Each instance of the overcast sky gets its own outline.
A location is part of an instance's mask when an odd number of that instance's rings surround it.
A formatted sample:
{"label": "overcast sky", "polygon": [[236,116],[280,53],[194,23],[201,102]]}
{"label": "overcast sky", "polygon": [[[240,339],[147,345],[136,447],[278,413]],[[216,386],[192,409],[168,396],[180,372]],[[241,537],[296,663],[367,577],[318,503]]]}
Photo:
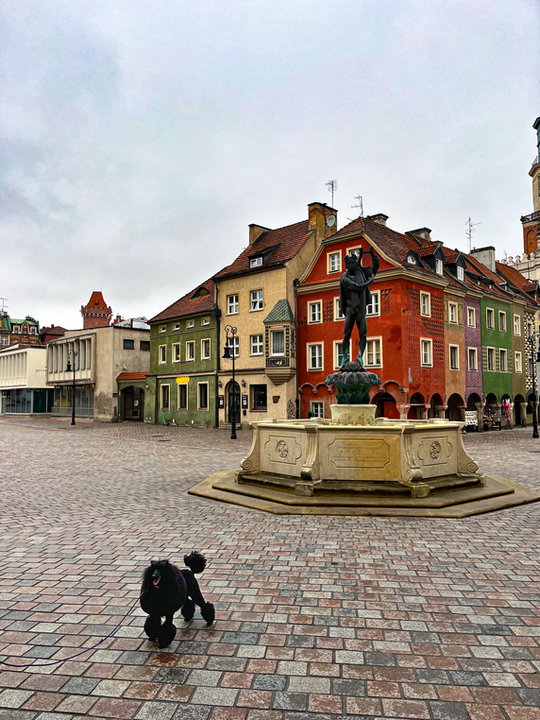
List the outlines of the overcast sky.
{"label": "overcast sky", "polygon": [[540,113],[540,6],[537,0],[67,0],[2,0],[0,7],[0,292],[12,317],[32,315],[42,323],[81,328],[80,308],[98,288],[117,314],[151,317],[232,260],[247,244],[249,222],[277,228],[306,218],[308,202],[331,202],[326,182],[335,178],[339,228],[358,215],[355,196],[363,195],[365,214],[386,213],[389,226],[401,232],[426,225],[446,245],[467,250],[466,225],[469,215],[476,224],[473,245],[495,245],[499,258],[522,251],[521,215],[533,212],[529,170],[537,147],[532,123]]}

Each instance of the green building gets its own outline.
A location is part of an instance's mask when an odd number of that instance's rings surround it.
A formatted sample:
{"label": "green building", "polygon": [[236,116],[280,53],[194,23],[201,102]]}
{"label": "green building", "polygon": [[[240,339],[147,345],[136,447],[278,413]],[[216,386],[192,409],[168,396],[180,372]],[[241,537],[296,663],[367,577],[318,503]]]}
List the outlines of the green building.
{"label": "green building", "polygon": [[150,373],[145,380],[148,387],[145,397],[145,419],[152,417],[155,424],[189,425],[208,428],[217,426],[216,390],[218,358],[218,315],[215,302],[215,288],[212,280],[208,280],[178,300],[150,320]]}

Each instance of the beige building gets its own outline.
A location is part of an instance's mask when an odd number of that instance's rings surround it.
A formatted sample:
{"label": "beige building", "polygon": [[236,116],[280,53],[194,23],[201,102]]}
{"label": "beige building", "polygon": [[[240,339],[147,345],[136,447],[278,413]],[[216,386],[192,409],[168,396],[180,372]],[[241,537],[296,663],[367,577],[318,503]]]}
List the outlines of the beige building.
{"label": "beige building", "polygon": [[46,413],[50,408],[51,394],[46,385],[46,350],[45,346],[12,345],[0,350],[0,414],[23,414]]}
{"label": "beige building", "polygon": [[336,231],[336,211],[323,203],[311,203],[308,207],[308,219],[288,226],[272,230],[255,224],[249,225],[249,245],[234,261],[215,276],[217,303],[220,313],[219,344],[221,357],[227,340],[235,361],[235,383],[232,382],[232,359],[221,359],[218,374],[218,409],[220,425],[231,423],[234,413],[237,425],[270,418],[293,418],[297,415],[296,371],[295,282],[302,274],[322,239]]}
{"label": "beige building", "polygon": [[149,326],[144,323],[134,323],[142,327],[129,327],[116,325],[85,330],[69,331],[62,337],[47,344],[47,387],[54,387],[54,403],[51,413],[61,416],[70,416],[72,407],[72,388],[75,381],[75,399],[76,413],[78,417],[104,421],[110,421],[118,419],[119,398],[117,388],[117,378],[123,372],[149,371],[150,341]]}

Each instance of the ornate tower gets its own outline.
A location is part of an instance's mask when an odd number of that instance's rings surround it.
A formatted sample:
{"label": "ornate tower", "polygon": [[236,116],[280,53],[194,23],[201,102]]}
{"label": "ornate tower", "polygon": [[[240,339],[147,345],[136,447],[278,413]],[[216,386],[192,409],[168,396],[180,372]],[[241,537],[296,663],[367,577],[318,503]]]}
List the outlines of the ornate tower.
{"label": "ornate tower", "polygon": [[83,329],[89,329],[109,326],[112,316],[112,312],[111,307],[107,306],[101,292],[99,291],[93,291],[89,300],[86,306],[81,306],[81,312],[83,319]]}
{"label": "ornate tower", "polygon": [[533,205],[533,213],[521,217],[523,228],[524,251],[527,255],[535,252],[540,247],[540,116],[534,122],[533,127],[537,133],[537,153],[529,173],[532,179]]}

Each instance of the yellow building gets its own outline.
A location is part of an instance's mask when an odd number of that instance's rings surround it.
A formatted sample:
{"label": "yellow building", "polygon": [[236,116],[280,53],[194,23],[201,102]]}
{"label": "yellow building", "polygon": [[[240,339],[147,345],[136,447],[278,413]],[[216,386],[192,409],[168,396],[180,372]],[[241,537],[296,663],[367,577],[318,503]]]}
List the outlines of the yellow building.
{"label": "yellow building", "polygon": [[249,225],[249,245],[234,261],[215,276],[217,306],[220,312],[219,345],[222,352],[227,342],[235,364],[235,384],[232,380],[232,359],[221,358],[218,373],[219,425],[231,423],[234,414],[237,426],[259,420],[274,418],[293,418],[297,416],[296,349],[295,309],[296,305],[296,280],[301,276],[322,239],[335,232],[337,228],[336,211],[323,203],[311,203],[308,207],[308,219],[297,223],[273,230],[254,224]]}

